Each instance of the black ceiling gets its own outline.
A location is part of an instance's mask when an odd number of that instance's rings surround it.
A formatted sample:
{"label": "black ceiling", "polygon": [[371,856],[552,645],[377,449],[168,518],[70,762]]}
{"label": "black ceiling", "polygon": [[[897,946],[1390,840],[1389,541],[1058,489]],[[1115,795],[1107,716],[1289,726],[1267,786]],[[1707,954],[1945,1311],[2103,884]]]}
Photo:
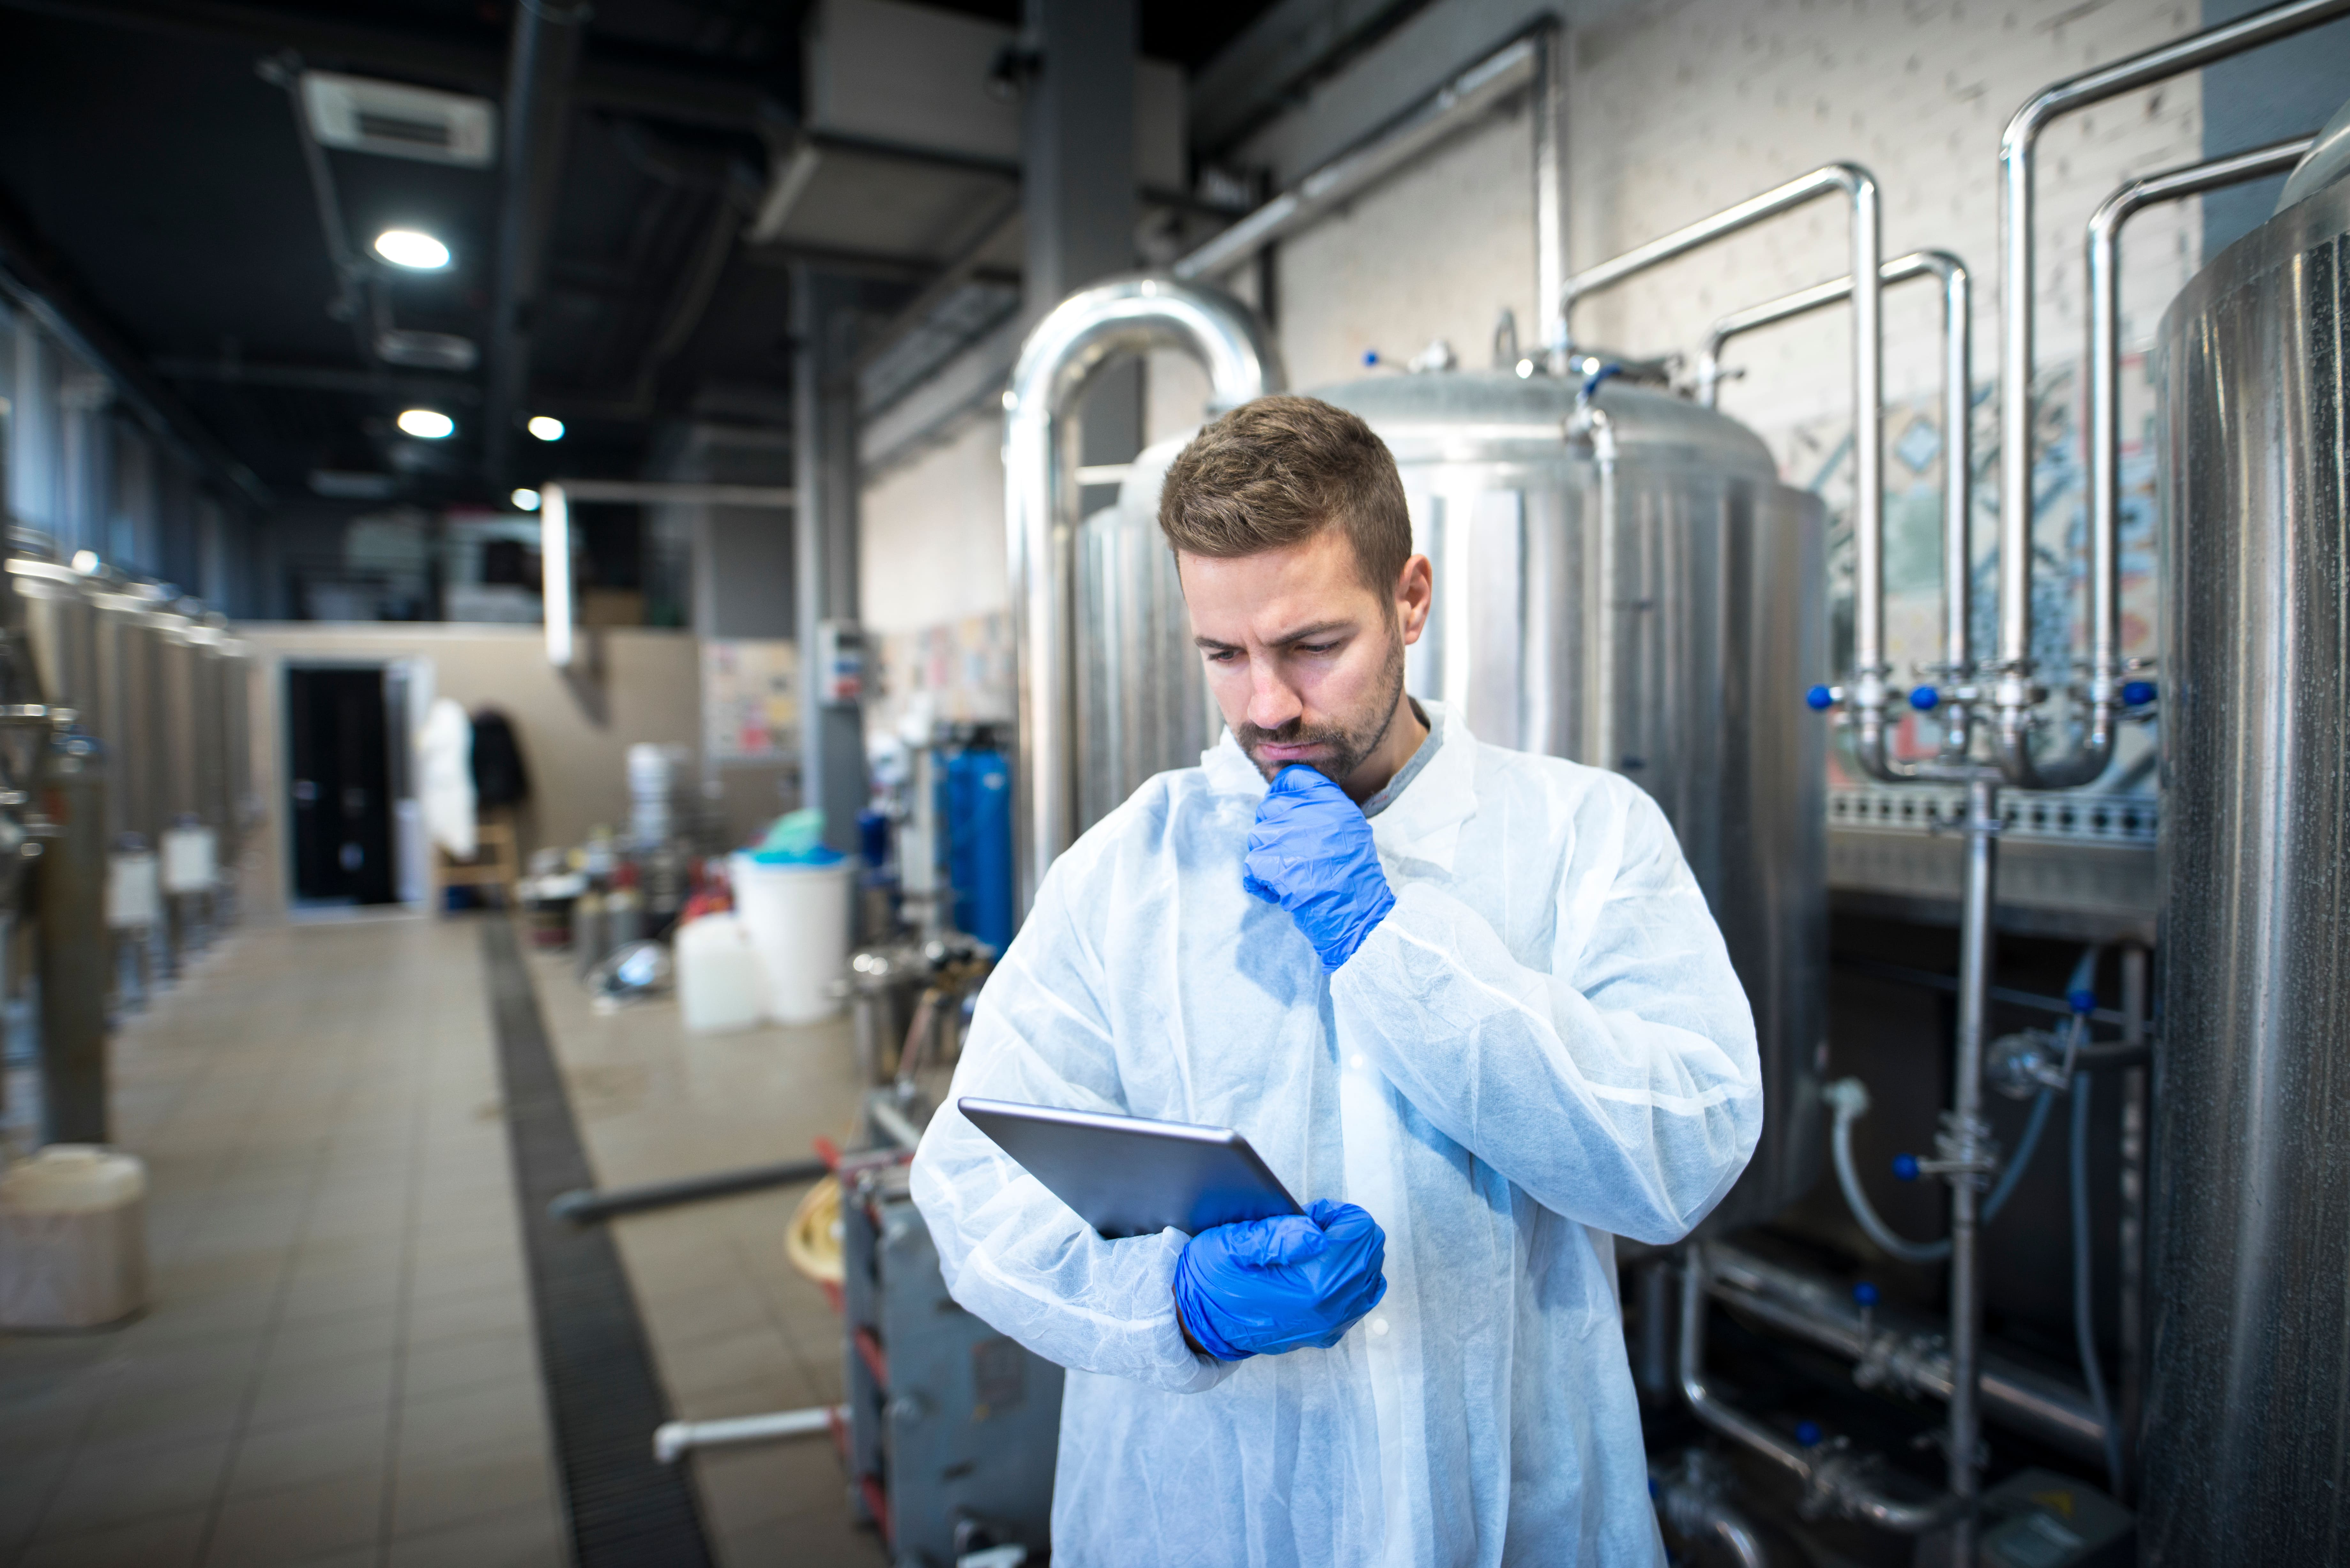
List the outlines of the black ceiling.
{"label": "black ceiling", "polygon": [[[395,473],[401,494],[425,502],[490,499],[478,431],[483,371],[450,375],[373,363],[367,343],[383,325],[489,341],[500,173],[328,150],[323,156],[350,245],[391,226],[428,227],[452,248],[446,272],[380,277],[356,321],[329,314],[342,288],[332,263],[289,92],[264,65],[337,69],[502,99],[512,15],[506,0],[359,0],[269,5],[207,0],[0,0],[0,239],[38,252],[217,441],[280,496],[304,493],[317,470]],[[759,117],[797,119],[802,0],[598,0],[588,23],[536,319],[529,403],[570,425],[560,452],[521,441],[511,480],[528,482],[556,458],[570,473],[634,472],[662,419],[764,388],[779,399],[788,382],[788,271],[736,243],[769,171]],[[1196,68],[1265,7],[1266,0],[1144,0],[1144,52]],[[865,188],[886,194],[889,179],[931,182],[917,198],[951,215],[1001,208],[1003,177],[910,167],[872,171]],[[400,409],[423,401],[456,417],[459,437],[442,444],[407,441],[390,424]],[[878,268],[869,287],[878,310],[921,289],[920,256],[894,276]],[[1013,22],[1018,0],[962,0],[947,8]]]}

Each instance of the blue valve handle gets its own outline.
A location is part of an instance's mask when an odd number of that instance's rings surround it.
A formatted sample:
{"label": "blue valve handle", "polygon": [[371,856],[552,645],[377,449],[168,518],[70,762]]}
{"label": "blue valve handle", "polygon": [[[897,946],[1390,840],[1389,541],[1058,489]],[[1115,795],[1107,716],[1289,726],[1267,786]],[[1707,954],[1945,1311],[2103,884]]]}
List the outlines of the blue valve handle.
{"label": "blue valve handle", "polygon": [[1581,400],[1587,401],[1606,380],[1622,374],[1623,367],[1617,363],[1610,362],[1595,370],[1586,380],[1580,393]]}
{"label": "blue valve handle", "polygon": [[1796,1441],[1804,1448],[1815,1447],[1822,1441],[1824,1435],[1823,1430],[1816,1422],[1805,1420],[1798,1423],[1795,1431]]}
{"label": "blue valve handle", "polygon": [[1938,691],[1930,685],[1921,685],[1911,690],[1908,700],[1913,709],[1921,712],[1932,711],[1939,704],[1939,699]]}
{"label": "blue valve handle", "polygon": [[2138,680],[2125,682],[2121,690],[2121,697],[2125,705],[2134,707],[2143,706],[2154,702],[2158,694],[2157,683],[2150,681]]}
{"label": "blue valve handle", "polygon": [[1835,705],[1835,693],[1828,685],[1819,684],[1807,689],[1804,699],[1807,707],[1815,711],[1824,711]]}
{"label": "blue valve handle", "polygon": [[1877,1287],[1869,1282],[1864,1281],[1856,1283],[1852,1288],[1852,1296],[1856,1303],[1864,1308],[1874,1308],[1880,1300]]}
{"label": "blue valve handle", "polygon": [[2074,1013],[2085,1017],[2094,1013],[2096,1008],[2096,993],[2088,988],[2076,988],[2068,992],[2066,1000]]}
{"label": "blue valve handle", "polygon": [[1914,1154],[1903,1153],[1896,1156],[1892,1162],[1892,1168],[1897,1179],[1905,1181],[1915,1181],[1919,1176],[1919,1162]]}

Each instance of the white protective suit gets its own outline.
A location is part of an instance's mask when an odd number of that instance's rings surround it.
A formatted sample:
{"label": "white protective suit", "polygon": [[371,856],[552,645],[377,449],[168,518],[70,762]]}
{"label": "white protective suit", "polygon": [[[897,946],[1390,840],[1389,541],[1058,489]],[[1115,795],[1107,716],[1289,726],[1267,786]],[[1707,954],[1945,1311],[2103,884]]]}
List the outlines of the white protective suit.
{"label": "white protective suit", "polygon": [[1755,1147],[1763,1111],[1752,1019],[1717,929],[1658,806],[1617,774],[1481,744],[1440,704],[1424,704],[1439,750],[1371,824],[1396,907],[1332,977],[1286,913],[1243,892],[1241,860],[1266,784],[1228,732],[1196,769],[1156,776],[1058,859],[981,1001],[952,1092],[1239,1128],[1300,1202],[1327,1198],[1362,1205],[1386,1230],[1387,1298],[1336,1346],[1221,1364],[1186,1348],[1170,1293],[1183,1233],[1104,1241],[948,1105],[933,1119],[912,1167],[912,1187],[959,1303],[1068,1371],[1054,1503],[1054,1562],[1067,1568],[1370,1568],[1374,1564],[1650,1564],[1662,1561],[1616,1292],[1612,1235],[1663,1244],[1685,1234],[1729,1189]]}

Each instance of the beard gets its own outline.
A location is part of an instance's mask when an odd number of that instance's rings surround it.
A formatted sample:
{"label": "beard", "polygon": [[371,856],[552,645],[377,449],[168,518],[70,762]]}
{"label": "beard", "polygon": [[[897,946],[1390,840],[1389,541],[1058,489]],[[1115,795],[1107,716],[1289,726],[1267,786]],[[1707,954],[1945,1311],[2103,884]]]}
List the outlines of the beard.
{"label": "beard", "polygon": [[[1301,718],[1270,730],[1244,722],[1234,727],[1235,741],[1269,782],[1286,766],[1305,765],[1343,784],[1384,742],[1402,701],[1406,669],[1403,639],[1392,619],[1388,628],[1388,648],[1374,702],[1357,713],[1326,725],[1306,725]],[[1260,752],[1267,744],[1284,746],[1317,745],[1328,750],[1324,760],[1312,763],[1268,762]]]}

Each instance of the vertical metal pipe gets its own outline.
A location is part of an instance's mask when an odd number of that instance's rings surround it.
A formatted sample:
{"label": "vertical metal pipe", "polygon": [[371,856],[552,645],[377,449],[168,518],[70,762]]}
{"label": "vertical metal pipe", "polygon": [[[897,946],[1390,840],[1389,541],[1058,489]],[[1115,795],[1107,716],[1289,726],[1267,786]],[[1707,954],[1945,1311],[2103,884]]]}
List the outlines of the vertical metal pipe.
{"label": "vertical metal pipe", "polygon": [[[2148,1075],[2144,1066],[2131,1066],[2124,1072],[2120,1148],[2120,1217],[2117,1238],[2117,1262],[2120,1375],[2118,1419],[2126,1491],[2136,1493],[2138,1428],[2144,1397],[2144,1249]],[[2148,1012],[2148,953],[2143,946],[2129,942],[2120,951],[2125,1044],[2136,1049],[2146,1044]]]}
{"label": "vertical metal pipe", "polygon": [[1988,1160],[1983,1158],[1988,1131],[1981,1116],[1982,1071],[1995,942],[1992,922],[1997,838],[2001,830],[1997,778],[1979,771],[1968,784],[1967,860],[1962,918],[1961,969],[1950,1137],[1952,1147],[1938,1152],[1959,1167],[1951,1170],[1951,1238],[1950,1345],[1952,1384],[1945,1438],[1950,1490],[1964,1510],[1951,1526],[1951,1563],[1957,1568],[1973,1568],[1977,1542],[1974,1510],[1979,1498],[1981,1302],[1979,1207]]}
{"label": "vertical metal pipe", "polygon": [[[1964,683],[1972,677],[1971,638],[1971,315],[1970,277],[1964,265],[1955,265],[1943,268],[1943,645],[1944,680]],[[1954,701],[1946,732],[1963,741],[1967,728],[1967,705]]]}
{"label": "vertical metal pipe", "polygon": [[1071,295],[1037,324],[1024,342],[1003,401],[1007,546],[1015,646],[1019,764],[1015,770],[1018,908],[1024,914],[1054,858],[1074,839],[1076,817],[1072,555],[1074,475],[1066,461],[1064,421],[1093,373],[1112,356],[1161,346],[1183,348],[1199,358],[1210,375],[1212,412],[1222,412],[1277,388],[1282,381],[1274,349],[1245,306],[1215,290],[1163,277],[1130,276],[1107,280]]}
{"label": "vertical metal pipe", "polygon": [[111,952],[104,909],[108,866],[103,760],[95,742],[76,731],[57,733],[48,746],[47,790],[57,831],[47,841],[38,864],[40,1060],[44,1101],[43,1136],[47,1142],[103,1143],[109,1141],[106,1018]]}
{"label": "vertical metal pipe", "polygon": [[2027,751],[2030,712],[2041,694],[2033,680],[2032,546],[2033,535],[2032,384],[2034,369],[2033,171],[2037,138],[2049,123],[2063,115],[2349,14],[2350,0],[2294,0],[2054,84],[2017,109],[2003,132],[2001,151],[2002,253],[2002,293],[2000,625],[1995,690],[2002,762],[2011,782],[2025,786],[2087,782],[2035,778]]}
{"label": "vertical metal pipe", "polygon": [[1534,36],[1537,54],[1532,98],[1537,320],[1536,342],[1546,351],[1564,346],[1564,322],[1560,306],[1569,265],[1567,237],[1565,80],[1571,50],[1570,36],[1562,24],[1553,19],[1541,26]]}

